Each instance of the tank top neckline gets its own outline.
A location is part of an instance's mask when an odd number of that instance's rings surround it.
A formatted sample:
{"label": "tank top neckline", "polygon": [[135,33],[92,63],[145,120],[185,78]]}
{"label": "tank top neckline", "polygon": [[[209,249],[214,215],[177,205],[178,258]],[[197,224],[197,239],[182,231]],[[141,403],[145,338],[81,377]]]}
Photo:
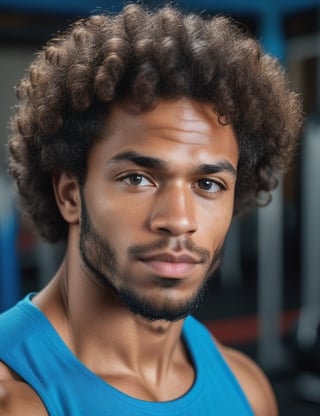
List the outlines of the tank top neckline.
{"label": "tank top neckline", "polygon": [[139,407],[144,410],[152,410],[152,412],[166,412],[187,407],[200,397],[204,382],[198,355],[191,341],[192,333],[189,329],[193,319],[191,316],[187,317],[183,325],[182,332],[182,337],[188,354],[191,360],[195,373],[195,378],[193,383],[189,390],[183,395],[175,399],[169,401],[157,402],[148,401],[136,398],[127,394],[116,388],[101,378],[84,365],[68,347],[44,313],[32,302],[32,298],[36,293],[30,293],[20,302],[19,307],[23,309],[32,319],[44,335],[50,340],[50,344],[70,363],[77,368],[80,373],[101,389],[107,389],[109,393],[119,400],[127,402],[131,406]]}

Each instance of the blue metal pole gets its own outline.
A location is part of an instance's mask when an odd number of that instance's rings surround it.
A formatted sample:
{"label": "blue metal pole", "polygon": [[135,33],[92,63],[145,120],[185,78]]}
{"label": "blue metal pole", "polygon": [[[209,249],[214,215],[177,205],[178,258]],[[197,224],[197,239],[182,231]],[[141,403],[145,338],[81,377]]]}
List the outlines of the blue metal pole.
{"label": "blue metal pole", "polygon": [[0,178],[0,312],[10,307],[18,300],[21,295],[21,281],[17,250],[18,221],[11,187]]}

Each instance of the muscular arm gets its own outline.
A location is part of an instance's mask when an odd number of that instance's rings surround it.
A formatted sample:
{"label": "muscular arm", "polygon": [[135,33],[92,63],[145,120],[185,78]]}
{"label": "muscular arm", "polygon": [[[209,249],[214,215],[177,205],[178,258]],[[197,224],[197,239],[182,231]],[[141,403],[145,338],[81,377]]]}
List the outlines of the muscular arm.
{"label": "muscular arm", "polygon": [[254,412],[255,416],[278,416],[278,410],[275,397],[270,384],[266,377],[257,365],[250,359],[239,351],[219,345],[219,347],[223,355],[236,377],[248,399]]}
{"label": "muscular arm", "polygon": [[7,366],[0,362],[0,416],[46,416],[48,415],[40,399],[33,389],[30,388],[27,384],[22,381],[17,380],[17,379],[12,372]]}

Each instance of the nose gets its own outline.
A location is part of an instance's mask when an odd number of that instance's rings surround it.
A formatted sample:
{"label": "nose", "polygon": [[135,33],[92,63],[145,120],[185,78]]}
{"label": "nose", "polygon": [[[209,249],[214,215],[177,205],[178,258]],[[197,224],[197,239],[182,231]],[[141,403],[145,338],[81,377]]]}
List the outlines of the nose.
{"label": "nose", "polygon": [[150,227],[152,231],[158,233],[160,232],[169,234],[173,236],[179,236],[194,233],[197,229],[197,224],[195,212],[195,201],[191,189],[186,189],[185,187],[172,184],[170,184],[158,194],[151,213],[150,220]]}

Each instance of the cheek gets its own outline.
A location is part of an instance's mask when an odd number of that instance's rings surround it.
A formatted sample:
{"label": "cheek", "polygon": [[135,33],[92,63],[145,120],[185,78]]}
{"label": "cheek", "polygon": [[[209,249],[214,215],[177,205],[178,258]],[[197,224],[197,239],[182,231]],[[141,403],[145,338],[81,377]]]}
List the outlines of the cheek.
{"label": "cheek", "polygon": [[130,207],[127,202],[124,206],[124,204],[116,204],[113,202],[109,202],[104,201],[100,206],[100,209],[95,209],[95,228],[106,238],[117,253],[118,256],[121,256],[121,253],[126,253],[127,248],[132,244],[139,241],[139,233],[142,234],[144,227],[144,222],[142,213],[140,213],[135,209]]}
{"label": "cheek", "polygon": [[[213,210],[211,214],[207,213],[204,215],[199,216],[199,221],[198,234],[199,238],[198,242],[201,246],[200,238],[202,241],[202,245],[209,247],[214,251],[221,245],[225,238],[230,226],[232,218],[232,210],[225,209],[223,210]],[[200,234],[202,237],[201,239]]]}

